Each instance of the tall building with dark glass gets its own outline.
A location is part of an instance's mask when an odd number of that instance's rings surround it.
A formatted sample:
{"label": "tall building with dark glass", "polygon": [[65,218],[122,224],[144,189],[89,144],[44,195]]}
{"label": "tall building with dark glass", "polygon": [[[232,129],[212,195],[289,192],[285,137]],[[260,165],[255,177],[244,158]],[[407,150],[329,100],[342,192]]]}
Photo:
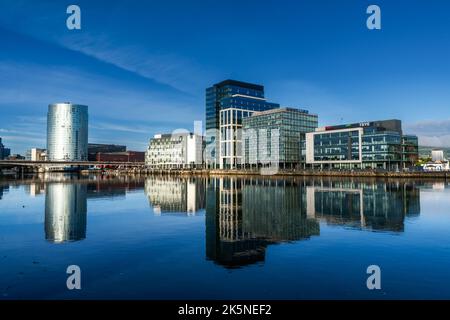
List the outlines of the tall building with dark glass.
{"label": "tall building with dark glass", "polygon": [[328,168],[333,169],[350,169],[354,168],[371,169],[382,169],[395,170],[404,169],[413,166],[418,158],[418,140],[417,136],[407,135],[403,135],[401,120],[388,120],[358,123],[320,128],[313,132],[306,134],[306,162],[314,167]]}
{"label": "tall building with dark glass", "polygon": [[2,139],[0,136],[0,160],[2,160],[7,159],[10,155],[11,151],[10,149],[5,147],[2,143]]}
{"label": "tall building with dark glass", "polygon": [[264,96],[264,86],[232,80],[225,80],[206,89],[206,142],[205,157],[206,165],[211,168],[234,168],[239,167],[242,162],[242,145],[241,137],[242,119],[251,115],[256,111],[263,111],[276,108],[279,108],[279,104],[271,103],[267,102]]}

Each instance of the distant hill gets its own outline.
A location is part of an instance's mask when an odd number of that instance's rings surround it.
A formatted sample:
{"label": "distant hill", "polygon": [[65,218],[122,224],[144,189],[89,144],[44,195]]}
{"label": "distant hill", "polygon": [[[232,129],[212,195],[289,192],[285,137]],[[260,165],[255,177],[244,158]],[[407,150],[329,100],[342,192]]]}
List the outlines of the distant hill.
{"label": "distant hill", "polygon": [[444,150],[444,157],[448,159],[450,155],[450,147],[435,147],[423,146],[419,146],[419,157],[427,157],[431,156],[431,151],[434,149],[440,149]]}

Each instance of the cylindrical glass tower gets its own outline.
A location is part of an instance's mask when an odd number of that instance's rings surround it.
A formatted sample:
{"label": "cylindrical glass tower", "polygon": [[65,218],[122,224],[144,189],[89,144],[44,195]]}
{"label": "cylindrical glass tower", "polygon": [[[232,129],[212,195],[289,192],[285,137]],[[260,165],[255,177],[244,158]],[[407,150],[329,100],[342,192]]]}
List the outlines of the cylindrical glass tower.
{"label": "cylindrical glass tower", "polygon": [[88,157],[88,107],[83,105],[79,105],[68,103],[59,103],[55,104],[50,104],[48,109],[47,128],[47,155],[49,161],[85,161]]}

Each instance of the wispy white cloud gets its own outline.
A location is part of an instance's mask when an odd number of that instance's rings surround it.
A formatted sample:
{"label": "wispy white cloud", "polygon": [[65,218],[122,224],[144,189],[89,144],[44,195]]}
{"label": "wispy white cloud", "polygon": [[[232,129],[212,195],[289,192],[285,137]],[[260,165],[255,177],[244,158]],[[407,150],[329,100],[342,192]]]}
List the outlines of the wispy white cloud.
{"label": "wispy white cloud", "polygon": [[[202,114],[203,106],[199,107],[196,103],[197,100],[184,96],[179,96],[149,88],[136,88],[124,81],[64,66],[52,67],[47,67],[31,64],[19,64],[0,61],[0,74],[4,75],[0,82],[0,104],[7,106],[12,104],[33,105],[39,104],[44,115],[48,104],[63,101],[70,101],[89,105],[90,116],[115,118],[119,121],[142,121],[182,123],[193,116]],[[45,121],[45,117],[40,116],[41,120]]]}
{"label": "wispy white cloud", "polygon": [[[205,80],[212,78],[217,72],[206,67],[197,61],[195,57],[190,57],[149,45],[147,39],[142,39],[133,42],[131,39],[117,36],[118,31],[113,28],[106,33],[103,29],[92,26],[88,29],[83,28],[81,33],[69,33],[64,29],[54,29],[55,25],[61,18],[53,1],[35,3],[15,0],[0,10],[0,26],[16,33],[22,34],[37,40],[74,51],[102,62],[133,73],[142,77],[171,87],[179,91],[190,94],[197,92],[205,86]],[[26,12],[26,19],[22,18]]]}
{"label": "wispy white cloud", "polygon": [[[0,61],[0,108],[7,108],[10,120],[1,124],[3,133],[8,135],[9,145],[23,153],[27,149],[43,142],[46,135],[46,122],[47,104],[56,102],[70,101],[89,105],[90,127],[90,137],[100,140],[105,143],[115,143],[119,141],[130,141],[133,149],[141,150],[153,134],[172,130],[178,127],[191,127],[194,120],[201,119],[203,115],[203,106],[194,99],[183,95],[167,93],[150,88],[142,89],[119,79],[112,78],[65,66],[52,66],[46,67],[33,64],[19,64],[6,61]],[[26,134],[32,137],[41,137],[41,139],[9,139],[13,134],[19,136]]]}
{"label": "wispy white cloud", "polygon": [[17,120],[24,123],[28,123],[32,122],[33,123],[37,123],[46,124],[47,120],[47,117],[41,116],[43,117],[29,116],[25,116],[19,115],[18,117],[17,115]]}
{"label": "wispy white cloud", "polygon": [[134,126],[130,125],[122,125],[113,123],[97,122],[95,124],[88,126],[92,129],[111,131],[125,132],[136,133],[141,133],[148,134],[154,130],[154,128],[150,127]]}
{"label": "wispy white cloud", "polygon": [[[146,39],[116,37],[121,28],[103,30],[104,24],[99,28],[94,24],[78,33],[56,27],[65,12],[52,1],[40,1],[39,4],[19,0],[15,1],[4,0],[9,3],[0,12],[0,31],[7,31],[12,38],[16,38],[24,44],[35,43],[41,52],[36,53],[36,59],[18,61],[12,57],[0,61],[0,109],[8,108],[8,121],[1,124],[4,130],[11,130],[20,125],[20,132],[9,133],[2,132],[10,137],[15,136],[19,138],[9,139],[10,145],[20,153],[43,139],[38,137],[45,137],[47,104],[56,102],[69,101],[89,105],[90,127],[90,139],[107,143],[126,142],[136,149],[148,143],[148,139],[156,132],[166,132],[181,127],[191,127],[193,121],[204,117],[203,89],[211,72],[196,62],[195,57],[184,56],[164,48],[152,46]],[[55,56],[55,62],[46,55],[50,52],[58,52],[69,53],[63,57]],[[39,140],[18,139],[25,135]]]}
{"label": "wispy white cloud", "polygon": [[419,135],[419,143],[421,146],[442,147],[450,147],[450,135],[437,136],[433,136]]}
{"label": "wispy white cloud", "polygon": [[426,146],[443,147],[450,147],[450,119],[446,119],[442,120],[426,120],[420,121],[413,123],[408,123],[404,125],[404,132],[410,133],[418,135],[420,145]]}
{"label": "wispy white cloud", "polygon": [[450,134],[450,119],[445,119],[441,120],[424,120],[409,124],[406,124],[405,127],[409,130],[416,132],[419,132],[423,134],[435,135]]}
{"label": "wispy white cloud", "polygon": [[123,69],[137,74],[143,77],[172,87],[186,93],[191,93],[203,87],[205,79],[211,78],[211,73],[207,71],[192,59],[168,52],[158,52],[152,51],[137,44],[130,44],[124,45],[113,40],[102,34],[95,35],[87,33],[62,37],[58,42],[64,47],[84,54]]}
{"label": "wispy white cloud", "polygon": [[19,116],[7,123],[2,123],[2,127],[0,127],[0,135],[3,140],[3,144],[12,149],[13,153],[25,153],[26,150],[33,147],[45,147],[46,143],[46,123],[42,122],[42,118],[23,116]]}

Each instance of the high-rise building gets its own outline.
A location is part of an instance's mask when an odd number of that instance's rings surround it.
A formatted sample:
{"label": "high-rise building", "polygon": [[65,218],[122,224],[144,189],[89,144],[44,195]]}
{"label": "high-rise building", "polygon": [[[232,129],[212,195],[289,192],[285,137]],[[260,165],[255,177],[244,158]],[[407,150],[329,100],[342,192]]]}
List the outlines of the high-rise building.
{"label": "high-rise building", "polygon": [[2,138],[0,138],[0,160],[3,160],[4,158],[4,154],[3,156],[4,150],[4,145],[2,143]]}
{"label": "high-rise building", "polygon": [[3,153],[3,159],[8,159],[6,158],[10,157],[11,153],[11,149],[9,148],[4,148]]}
{"label": "high-rise building", "polygon": [[403,135],[401,121],[399,120],[385,120],[381,121],[366,122],[320,128],[315,131],[306,134],[306,162],[314,167],[328,168],[333,169],[351,169],[356,168],[369,169],[378,169],[399,170],[412,166],[418,158],[418,140],[416,136],[407,135]]}
{"label": "high-rise building", "polygon": [[59,103],[55,104],[50,104],[48,109],[47,130],[47,156],[49,161],[86,161],[88,158],[88,107],[84,105],[80,105],[68,103]]}
{"label": "high-rise building", "polygon": [[233,168],[240,167],[242,160],[241,132],[242,126],[242,119],[251,115],[256,111],[263,111],[276,108],[279,108],[279,104],[271,103],[267,102],[264,96],[264,86],[232,80],[225,80],[206,89],[206,141],[205,160],[208,167]]}
{"label": "high-rise building", "polygon": [[307,110],[303,110],[291,108],[279,108],[261,112],[256,112],[251,116],[243,119],[243,163],[247,166],[257,166],[271,164],[285,168],[287,167],[292,168],[304,164],[305,152],[305,133],[312,132],[318,127],[318,116],[314,114],[310,114]]}
{"label": "high-rise building", "polygon": [[0,136],[0,160],[2,160],[7,159],[10,155],[10,149],[5,147],[2,142],[2,138]]}

